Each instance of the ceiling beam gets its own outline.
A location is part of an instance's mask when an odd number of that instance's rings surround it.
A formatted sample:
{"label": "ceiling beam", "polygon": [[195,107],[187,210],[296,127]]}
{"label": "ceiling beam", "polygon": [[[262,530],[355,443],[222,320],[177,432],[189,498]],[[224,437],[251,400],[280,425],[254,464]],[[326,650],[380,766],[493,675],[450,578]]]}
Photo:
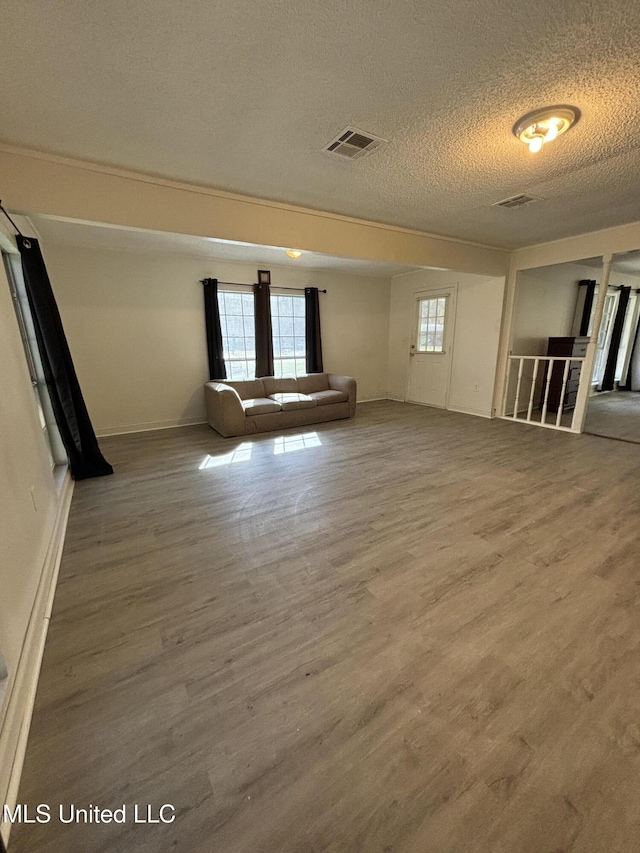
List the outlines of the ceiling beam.
{"label": "ceiling beam", "polygon": [[505,275],[509,264],[509,251],[407,229],[220,191],[207,187],[183,183],[121,169],[0,144],[0,198],[7,209],[24,214],[42,214],[124,227],[146,229],[283,247],[293,247],[324,254],[442,268],[488,275]]}

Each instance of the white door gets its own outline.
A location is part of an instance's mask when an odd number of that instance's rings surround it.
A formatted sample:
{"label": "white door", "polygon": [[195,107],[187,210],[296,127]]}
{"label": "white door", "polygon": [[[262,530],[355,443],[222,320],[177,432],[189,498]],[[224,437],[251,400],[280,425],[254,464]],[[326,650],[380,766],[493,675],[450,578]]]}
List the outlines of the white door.
{"label": "white door", "polygon": [[451,287],[441,290],[424,292],[415,294],[412,335],[409,362],[408,401],[425,405],[443,408],[447,408],[452,358],[456,287]]}

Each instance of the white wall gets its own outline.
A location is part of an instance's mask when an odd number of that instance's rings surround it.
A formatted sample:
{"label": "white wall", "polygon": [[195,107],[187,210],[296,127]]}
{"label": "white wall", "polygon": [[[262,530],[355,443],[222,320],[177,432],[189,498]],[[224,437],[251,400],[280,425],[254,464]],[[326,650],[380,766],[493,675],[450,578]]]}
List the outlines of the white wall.
{"label": "white wall", "polygon": [[[153,428],[205,421],[203,385],[208,379],[202,287],[199,282],[204,277],[249,284],[256,280],[256,266],[252,264],[210,260],[183,255],[111,251],[47,244],[44,254],[83,391],[95,429],[99,434]],[[325,371],[351,374],[357,378],[359,400],[385,397],[388,335],[389,279],[272,267],[272,286],[316,286],[329,292],[319,295]]]}
{"label": "white wall", "polygon": [[392,278],[390,308],[388,389],[390,398],[406,400],[414,296],[417,292],[436,289],[457,283],[457,298],[452,369],[448,409],[490,417],[494,385],[505,279],[445,271],[424,270]]}

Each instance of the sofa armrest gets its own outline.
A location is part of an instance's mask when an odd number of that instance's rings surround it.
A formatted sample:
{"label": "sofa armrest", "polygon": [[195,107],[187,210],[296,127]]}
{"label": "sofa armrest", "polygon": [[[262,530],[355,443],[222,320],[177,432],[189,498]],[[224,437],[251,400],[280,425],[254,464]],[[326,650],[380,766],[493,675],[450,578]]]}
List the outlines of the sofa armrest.
{"label": "sofa armrest", "polygon": [[245,435],[245,414],[240,396],[234,388],[221,382],[211,381],[205,384],[205,398],[208,424],[225,437]]}
{"label": "sofa armrest", "polygon": [[328,376],[329,385],[330,389],[342,391],[348,394],[349,400],[349,405],[350,417],[354,416],[356,411],[357,383],[354,377],[329,373]]}

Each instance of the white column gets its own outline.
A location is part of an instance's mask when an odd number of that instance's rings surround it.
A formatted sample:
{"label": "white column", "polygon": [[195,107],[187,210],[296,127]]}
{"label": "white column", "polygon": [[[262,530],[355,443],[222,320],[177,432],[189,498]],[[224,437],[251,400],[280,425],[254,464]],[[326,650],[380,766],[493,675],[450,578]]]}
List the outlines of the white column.
{"label": "white column", "polygon": [[506,278],[498,353],[493,401],[492,414],[505,417],[506,413],[506,396],[505,391],[508,378],[507,372],[510,368],[508,357],[511,351],[512,324],[515,296],[517,271],[513,268],[513,264],[511,261],[510,271]]}
{"label": "white column", "polygon": [[608,289],[612,260],[612,254],[606,254],[603,259],[603,267],[599,290],[592,327],[592,333],[587,349],[580,376],[580,380],[572,424],[572,428],[579,432],[583,431],[591,385],[591,380],[594,366],[598,337],[603,315],[604,304]]}

